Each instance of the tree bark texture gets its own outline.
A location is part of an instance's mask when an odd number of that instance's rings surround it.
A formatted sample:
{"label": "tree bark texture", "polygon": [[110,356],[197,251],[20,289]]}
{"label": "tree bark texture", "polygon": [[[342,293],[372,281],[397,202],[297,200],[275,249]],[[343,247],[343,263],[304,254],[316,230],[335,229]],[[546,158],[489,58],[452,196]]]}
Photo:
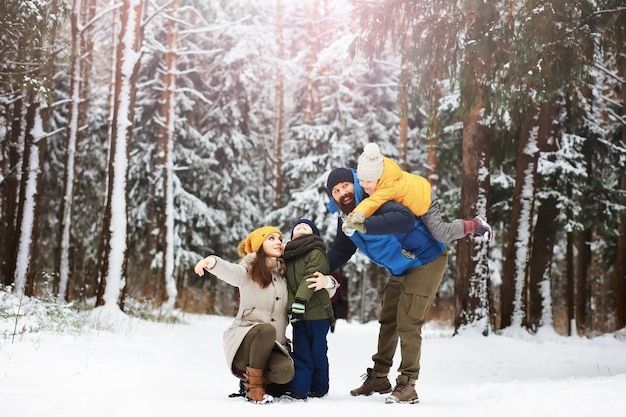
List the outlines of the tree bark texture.
{"label": "tree bark texture", "polygon": [[[622,212],[619,218],[619,232],[615,265],[615,293],[616,329],[620,329],[626,327],[626,212]],[[616,29],[617,35],[618,55],[618,73],[621,80],[626,80],[626,25],[622,19],[622,24]],[[622,81],[619,93],[622,105],[622,117],[626,117],[626,81]],[[622,123],[621,132],[621,137],[622,145],[626,148],[626,125]],[[626,192],[626,175],[622,175],[620,188],[622,192]],[[626,207],[626,197],[622,197],[621,202],[622,206]]]}
{"label": "tree bark texture", "polygon": [[18,204],[21,173],[18,169],[23,158],[24,149],[22,137],[23,133],[24,108],[25,104],[23,98],[19,98],[14,101],[11,128],[7,149],[4,151],[8,154],[7,163],[4,172],[6,172],[2,183],[3,201],[2,213],[4,221],[2,223],[3,248],[2,265],[2,285],[9,286],[14,283],[15,276],[18,241]]}
{"label": "tree bark texture", "polygon": [[[491,58],[487,52],[490,48],[489,41],[483,37],[493,18],[493,6],[488,2],[476,2],[472,1],[467,4],[467,11],[465,24],[468,38],[462,69],[461,91],[466,92],[462,105],[465,114],[463,126],[462,179],[460,217],[465,219],[473,217],[477,214],[487,217],[490,182],[489,168],[490,162],[489,142],[491,130],[484,117],[489,110],[489,87],[479,80],[489,80]],[[466,325],[479,326],[485,335],[489,334],[493,328],[490,278],[488,260],[488,243],[471,237],[458,240],[455,281],[456,314],[455,331]]]}
{"label": "tree bark texture", "polygon": [[119,305],[123,305],[123,298],[126,276],[127,254],[127,232],[125,221],[127,217],[127,190],[129,145],[131,141],[134,117],[134,104],[136,96],[136,80],[139,61],[139,47],[142,41],[142,29],[141,25],[143,4],[141,0],[124,0],[121,12],[121,24],[115,80],[113,115],[112,119],[111,148],[108,172],[108,186],[104,228],[103,232],[105,236],[104,259],[96,306],[104,305],[107,298],[110,302],[116,297]]}
{"label": "tree bark texture", "polygon": [[537,166],[540,152],[547,147],[547,142],[552,134],[551,124],[556,114],[556,109],[554,103],[542,103],[537,110],[537,114],[531,114],[523,124],[517,154],[516,178],[513,198],[510,231],[504,251],[505,257],[503,268],[503,280],[501,290],[501,318],[500,327],[504,328],[513,325],[522,325],[525,318],[528,302],[528,276],[532,238],[531,234],[535,203],[535,192],[537,188]]}
{"label": "tree bark texture", "polygon": [[273,170],[274,196],[272,204],[273,209],[279,209],[282,203],[281,198],[283,189],[282,166],[282,149],[284,122],[284,77],[282,69],[280,66],[284,56],[283,23],[283,8],[281,0],[278,0],[276,7],[276,34],[279,63],[276,69],[276,85],[275,89],[276,107],[275,133],[272,160],[273,160]]}
{"label": "tree bark texture", "polygon": [[[577,255],[575,265],[576,293],[575,315],[577,330],[579,334],[584,334],[591,324],[591,273],[592,259],[591,244],[593,240],[593,230],[590,225],[584,230],[576,235],[576,239]],[[587,166],[588,178],[590,178],[593,172],[591,155],[587,154]]]}
{"label": "tree bark texture", "polygon": [[[542,285],[550,283],[550,269],[552,262],[554,244],[558,227],[557,218],[559,213],[556,198],[551,196],[540,202],[537,211],[537,220],[530,238],[531,245],[529,263],[528,290],[528,302],[524,325],[532,331],[536,331],[540,325],[552,325],[552,323],[542,323],[542,318],[547,312],[551,317],[551,312],[543,311],[544,307],[549,308],[552,303],[544,297],[550,297],[550,290],[542,291]],[[540,114],[537,144],[540,154],[552,153],[557,150],[557,137],[558,133],[553,122],[557,117],[557,107],[556,103],[544,105]],[[536,175],[535,182],[539,188],[543,179],[540,175]],[[543,185],[543,189],[552,189],[551,184]]]}
{"label": "tree bark texture", "polygon": [[[469,237],[458,241],[455,281],[455,299],[456,308],[455,331],[466,325],[480,323],[484,334],[488,334],[491,330],[492,326],[490,283],[487,254],[488,244]],[[486,202],[489,190],[489,176],[483,174],[488,171],[489,157],[488,144],[490,131],[489,127],[481,122],[481,113],[485,110],[484,87],[479,90],[475,104],[470,110],[464,123],[463,142],[462,184],[461,197],[460,218],[472,218],[477,210],[484,216],[487,205]]]}
{"label": "tree bark texture", "polygon": [[[176,296],[176,287],[174,281],[174,218],[175,214],[174,203],[174,170],[173,153],[176,130],[176,105],[177,61],[176,48],[178,37],[178,25],[173,16],[168,20],[167,31],[167,52],[165,58],[167,71],[164,76],[164,84],[163,103],[161,113],[164,118],[164,125],[161,130],[160,152],[163,156],[162,167],[163,199],[162,211],[164,215],[164,221],[160,222],[161,228],[161,245],[163,253],[163,265],[161,269],[159,295],[163,301],[167,302],[169,306],[173,309]],[[174,0],[171,6],[172,10],[176,11],[181,0]]]}

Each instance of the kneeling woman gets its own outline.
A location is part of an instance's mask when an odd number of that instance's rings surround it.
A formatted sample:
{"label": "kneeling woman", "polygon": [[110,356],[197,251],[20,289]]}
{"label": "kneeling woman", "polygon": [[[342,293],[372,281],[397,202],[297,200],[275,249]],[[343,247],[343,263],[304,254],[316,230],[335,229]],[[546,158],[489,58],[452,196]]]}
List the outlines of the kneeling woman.
{"label": "kneeling woman", "polygon": [[197,263],[194,270],[197,275],[202,276],[206,270],[228,284],[239,288],[240,300],[239,310],[232,324],[224,333],[224,348],[228,364],[233,374],[243,381],[246,388],[246,398],[251,402],[264,403],[274,401],[265,389],[266,383],[285,384],[293,379],[295,371],[293,361],[290,356],[286,337],[288,292],[284,272],[282,233],[276,227],[266,226],[253,231],[238,246],[238,253],[242,258],[239,264],[230,263],[214,255],[208,256]]}

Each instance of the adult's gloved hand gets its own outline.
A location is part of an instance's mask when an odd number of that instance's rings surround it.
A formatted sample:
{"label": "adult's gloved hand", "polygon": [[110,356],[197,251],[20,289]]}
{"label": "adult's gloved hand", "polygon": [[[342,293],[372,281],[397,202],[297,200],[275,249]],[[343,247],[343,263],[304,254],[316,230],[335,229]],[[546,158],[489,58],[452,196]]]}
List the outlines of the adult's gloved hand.
{"label": "adult's gloved hand", "polygon": [[305,309],[306,301],[296,298],[294,303],[292,305],[289,310],[289,319],[292,324],[296,323],[297,321],[304,320],[305,313]]}
{"label": "adult's gloved hand", "polygon": [[364,214],[361,212],[355,212],[349,214],[344,222],[347,229],[348,228],[356,229],[356,230],[362,233],[366,233],[366,229],[364,224],[365,218]]}
{"label": "adult's gloved hand", "polygon": [[315,277],[311,277],[306,279],[306,281],[312,283],[308,285],[308,288],[315,290],[313,291],[318,291],[324,289],[332,289],[338,286],[338,284],[334,278],[330,275],[326,275],[318,271],[314,272]]}
{"label": "adult's gloved hand", "polygon": [[364,223],[365,220],[365,216],[363,212],[362,212],[357,211],[352,213],[348,216],[352,216],[352,221],[353,221],[357,223]]}

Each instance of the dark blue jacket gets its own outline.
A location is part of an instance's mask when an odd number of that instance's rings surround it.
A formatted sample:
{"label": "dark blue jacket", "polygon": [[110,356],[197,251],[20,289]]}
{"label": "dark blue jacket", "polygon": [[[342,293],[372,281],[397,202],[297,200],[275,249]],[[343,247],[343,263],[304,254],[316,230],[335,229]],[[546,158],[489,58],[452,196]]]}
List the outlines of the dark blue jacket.
{"label": "dark blue jacket", "polygon": [[[426,264],[436,259],[444,250],[446,244],[436,241],[418,216],[416,218],[409,209],[398,203],[391,201],[382,205],[373,215],[365,220],[366,233],[355,232],[350,238],[344,234],[342,229],[343,219],[338,217],[337,233],[332,247],[328,252],[329,263],[331,272],[344,265],[352,256],[358,248],[373,262],[387,269],[391,276],[398,277],[406,274],[409,269]],[[356,204],[368,196],[359,185],[355,170],[352,170],[354,179],[354,189]],[[331,213],[336,213],[339,209],[332,197],[327,207]]]}

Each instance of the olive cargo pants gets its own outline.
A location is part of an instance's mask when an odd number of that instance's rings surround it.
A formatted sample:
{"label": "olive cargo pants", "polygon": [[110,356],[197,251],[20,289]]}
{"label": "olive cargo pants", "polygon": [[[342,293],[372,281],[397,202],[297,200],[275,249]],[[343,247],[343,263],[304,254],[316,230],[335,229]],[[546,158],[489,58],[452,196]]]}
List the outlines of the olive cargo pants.
{"label": "olive cargo pants", "polygon": [[401,352],[401,363],[398,369],[399,373],[415,379],[419,377],[422,338],[421,331],[428,312],[433,302],[447,265],[448,255],[445,249],[438,258],[428,264],[410,269],[403,277],[390,277],[384,291],[379,319],[378,351],[372,356],[374,363],[373,370],[386,376],[390,370],[399,339]]}

